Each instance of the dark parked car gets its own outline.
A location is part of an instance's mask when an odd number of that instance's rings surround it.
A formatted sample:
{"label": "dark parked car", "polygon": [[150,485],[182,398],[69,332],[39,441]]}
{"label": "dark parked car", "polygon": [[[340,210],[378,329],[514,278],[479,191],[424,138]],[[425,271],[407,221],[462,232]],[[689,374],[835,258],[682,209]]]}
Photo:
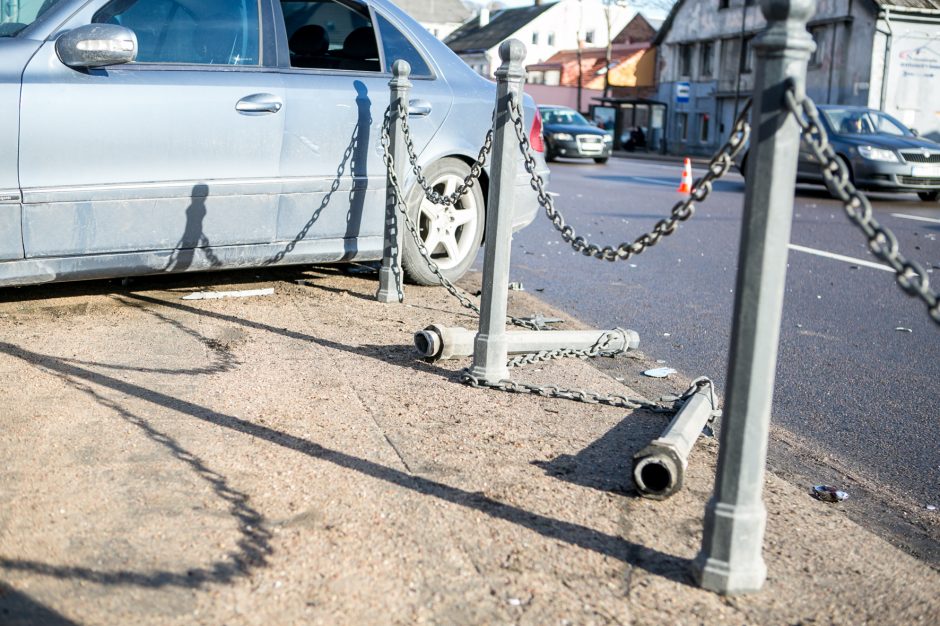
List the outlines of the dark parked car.
{"label": "dark parked car", "polygon": [[581,114],[570,108],[558,106],[540,106],[539,109],[542,119],[547,161],[553,161],[559,157],[580,158],[593,158],[596,163],[606,163],[610,156],[613,137],[606,131],[591,124]]}
{"label": "dark parked car", "polygon": [[[940,144],[921,137],[888,114],[870,108],[829,105],[820,105],[819,109],[824,127],[839,158],[846,166],[853,182],[859,189],[889,192],[916,192],[922,201],[935,202],[940,198]],[[798,169],[798,182],[824,183],[818,161],[805,145],[801,144]],[[744,172],[746,157],[740,166]]]}

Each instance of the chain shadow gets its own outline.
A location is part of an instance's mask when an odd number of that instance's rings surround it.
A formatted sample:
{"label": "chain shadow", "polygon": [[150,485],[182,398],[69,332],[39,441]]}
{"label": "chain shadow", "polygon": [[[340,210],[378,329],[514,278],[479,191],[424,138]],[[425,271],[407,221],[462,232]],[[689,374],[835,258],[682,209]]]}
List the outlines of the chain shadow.
{"label": "chain shadow", "polygon": [[111,296],[125,305],[129,306],[155,318],[160,321],[170,325],[205,346],[214,356],[215,362],[207,367],[182,369],[160,368],[150,368],[135,366],[129,366],[88,361],[77,359],[62,358],[62,362],[121,371],[132,371],[136,372],[178,376],[195,376],[217,374],[233,371],[240,363],[228,347],[215,340],[205,337],[196,331],[177,321],[137,302],[130,302],[120,297]]}
{"label": "chain shadow", "polygon": [[[57,357],[37,353],[0,341],[0,351],[19,359],[62,380],[68,385],[92,398],[96,403],[109,409],[142,431],[147,438],[166,449],[179,461],[186,465],[201,479],[208,484],[216,496],[229,504],[229,514],[236,520],[240,537],[236,544],[237,548],[223,559],[203,567],[177,572],[171,571],[141,572],[129,570],[102,571],[80,566],[60,566],[28,560],[0,557],[0,568],[12,571],[24,571],[60,579],[77,579],[107,586],[128,585],[149,588],[179,587],[186,588],[197,588],[209,583],[228,583],[257,569],[267,566],[267,558],[273,551],[270,545],[272,534],[267,528],[264,517],[249,504],[249,496],[232,488],[225,477],[212,470],[198,457],[186,450],[175,439],[151,426],[149,422],[93,389],[92,384],[118,391],[122,389],[133,390],[128,395],[153,402],[150,397],[156,392],[65,362]],[[178,410],[173,405],[178,402],[171,397],[162,395],[162,407]]]}
{"label": "chain shadow", "polygon": [[[556,519],[501,502],[478,492],[472,492],[360,458],[272,428],[229,415],[122,380],[63,362],[53,357],[29,351],[0,341],[0,351],[29,363],[41,363],[41,367],[66,378],[108,388],[118,393],[133,397],[219,427],[241,433],[407,490],[485,514],[491,517],[517,525],[548,538],[591,551],[643,569],[651,573],[682,584],[691,585],[690,560],[655,550],[580,524]],[[182,582],[176,574],[165,572],[155,576],[126,572],[109,575],[82,568],[60,567],[30,561],[0,558],[0,567],[12,570],[33,572],[58,577],[72,577],[110,584],[139,582],[145,586]],[[236,515],[245,533],[245,565],[251,564],[250,558],[264,562],[264,557],[269,551],[266,534],[257,536],[248,534],[261,517],[256,513]],[[238,572],[239,562],[214,565],[214,572],[201,572],[202,579],[228,580]],[[169,447],[177,444],[161,433],[159,442]],[[185,462],[202,463],[186,453]]]}
{"label": "chain shadow", "polygon": [[[370,110],[371,103],[365,85],[360,81],[355,81],[354,85],[358,94],[356,100],[358,111],[357,121],[339,164],[329,189],[306,223],[287,245],[272,257],[262,262],[262,266],[274,265],[283,261],[309,233],[314,224],[319,220],[321,214],[330,204],[334,195],[339,189],[348,165],[352,181],[349,197],[350,208],[347,213],[347,230],[344,242],[344,261],[355,256],[356,248],[349,244],[349,237],[357,238],[359,234],[366,192],[356,179],[367,176],[368,147],[372,120]],[[359,219],[359,225],[354,221],[357,215]]]}
{"label": "chain shadow", "polygon": [[386,364],[390,364],[410,370],[414,370],[450,380],[454,372],[437,367],[416,359],[413,347],[409,346],[369,345],[351,346],[286,328],[281,328],[206,309],[201,309],[181,303],[166,301],[136,293],[129,293],[123,297],[158,306],[170,308],[197,315],[279,335],[290,339],[317,344],[323,347],[377,360]]}

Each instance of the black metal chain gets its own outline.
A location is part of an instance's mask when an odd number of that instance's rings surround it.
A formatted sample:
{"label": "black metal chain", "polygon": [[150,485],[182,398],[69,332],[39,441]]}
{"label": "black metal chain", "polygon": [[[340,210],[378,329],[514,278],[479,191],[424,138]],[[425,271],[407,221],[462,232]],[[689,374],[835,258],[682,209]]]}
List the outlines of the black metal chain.
{"label": "black metal chain", "polygon": [[631,243],[622,243],[617,246],[610,245],[602,247],[588,241],[584,236],[577,236],[573,227],[567,224],[560,212],[555,208],[553,199],[546,190],[544,181],[537,172],[537,163],[525,130],[522,109],[514,94],[510,94],[509,114],[514,126],[524,160],[526,170],[531,178],[530,184],[537,193],[539,202],[551,222],[564,240],[570,244],[574,250],[587,256],[612,262],[620,260],[627,260],[655,245],[665,236],[673,234],[677,229],[680,222],[686,221],[694,215],[696,202],[701,202],[707,199],[713,188],[713,183],[725,176],[734,164],[734,160],[746,145],[750,134],[750,126],[747,122],[751,101],[747,101],[735,122],[729,139],[712,158],[705,175],[694,182],[689,197],[675,205],[667,218],[659,221],[649,233],[644,234]]}

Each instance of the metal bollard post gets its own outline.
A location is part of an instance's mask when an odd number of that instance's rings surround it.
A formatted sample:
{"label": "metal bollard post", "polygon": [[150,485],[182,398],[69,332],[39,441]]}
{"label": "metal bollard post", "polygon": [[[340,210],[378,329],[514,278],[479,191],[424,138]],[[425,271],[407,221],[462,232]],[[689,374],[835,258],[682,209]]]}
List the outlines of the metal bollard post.
{"label": "metal bollard post", "polygon": [[[639,336],[634,330],[613,329],[608,331],[506,331],[507,354],[525,354],[566,349],[588,351],[602,339],[608,339],[600,355],[611,356],[638,349],[639,343]],[[473,355],[476,332],[458,327],[448,327],[434,324],[415,334],[414,339],[415,346],[421,356],[431,362],[461,358]]]}
{"label": "metal bollard post", "polygon": [[[379,288],[376,295],[376,300],[385,303],[399,302],[402,292],[402,271],[401,256],[404,239],[403,219],[399,217],[395,194],[391,181],[392,176],[388,175],[387,186],[385,235],[383,259],[379,275]],[[390,151],[394,159],[396,177],[404,190],[407,156],[402,135],[402,123],[397,113],[399,104],[403,104],[407,112],[408,97],[412,84],[409,80],[411,69],[410,64],[402,59],[394,63],[392,70],[393,78],[389,84],[391,92],[390,102],[392,123],[389,130],[390,138]]]}
{"label": "metal bollard post", "polygon": [[691,451],[708,422],[719,413],[711,382],[702,387],[691,396],[667,427],[663,434],[634,455],[633,464],[634,483],[641,496],[657,500],[664,500],[681,490]]}
{"label": "metal bollard post", "polygon": [[519,145],[509,113],[509,93],[515,94],[517,101],[522,101],[522,85],[525,75],[523,64],[526,54],[525,46],[519,40],[508,40],[501,45],[499,51],[503,63],[494,75],[498,78],[492,166],[487,206],[484,269],[479,332],[476,338],[473,363],[470,374],[489,383],[495,383],[509,377],[507,365],[506,321],[515,180],[518,172]]}
{"label": "metal bollard post", "polygon": [[784,93],[790,80],[800,94],[804,90],[807,64],[814,45],[805,25],[817,6],[815,0],[760,0],[769,27],[753,42],[757,57],[752,120],[753,133],[739,256],[734,322],[730,351],[726,409],[721,431],[719,461],[714,494],[706,508],[703,543],[695,564],[695,575],[703,588],[727,594],[760,590],[767,576],[762,554],[766,515],[762,494],[780,325],[781,321],[800,135],[797,124],[785,106]]}

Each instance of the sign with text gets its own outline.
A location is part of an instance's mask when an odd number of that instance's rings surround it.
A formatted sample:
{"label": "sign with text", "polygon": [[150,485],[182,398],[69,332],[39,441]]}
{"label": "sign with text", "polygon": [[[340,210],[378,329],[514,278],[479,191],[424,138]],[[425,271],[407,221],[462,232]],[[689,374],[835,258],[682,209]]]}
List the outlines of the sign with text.
{"label": "sign with text", "polygon": [[690,84],[687,82],[677,82],[675,89],[675,97],[676,103],[688,103],[690,98]]}

